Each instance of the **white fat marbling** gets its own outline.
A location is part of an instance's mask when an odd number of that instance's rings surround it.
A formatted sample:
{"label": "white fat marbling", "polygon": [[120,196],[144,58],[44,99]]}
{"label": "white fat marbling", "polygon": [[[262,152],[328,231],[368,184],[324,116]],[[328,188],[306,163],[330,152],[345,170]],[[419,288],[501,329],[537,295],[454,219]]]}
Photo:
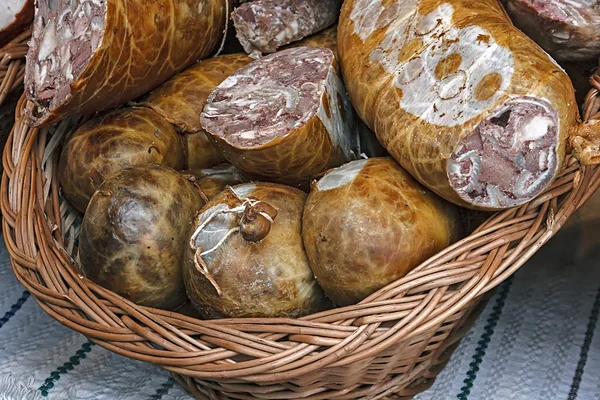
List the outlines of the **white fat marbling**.
{"label": "white fat marbling", "polygon": [[328,132],[334,146],[338,146],[342,149],[347,161],[358,159],[358,130],[355,123],[354,110],[347,95],[344,84],[335,71],[331,68],[325,82],[326,93],[328,101],[331,119],[327,115],[322,101],[316,113]]}
{"label": "white fat marbling", "polygon": [[362,160],[353,161],[333,170],[324,176],[317,184],[317,189],[321,191],[325,191],[344,186],[352,182],[358,175],[369,160],[367,159],[360,159]]}
{"label": "white fat marbling", "polygon": [[[393,84],[402,91],[401,107],[408,112],[432,124],[448,127],[458,126],[479,115],[490,106],[509,85],[514,73],[514,59],[510,50],[497,44],[490,32],[478,26],[468,26],[464,28],[457,28],[453,23],[454,7],[448,3],[443,3],[430,14],[422,15],[418,13],[418,0],[408,0],[390,5],[387,9],[394,7],[395,20],[388,24],[386,33],[380,45],[371,52],[370,57],[372,63],[378,63],[389,73],[394,75]],[[386,11],[379,0],[356,0],[350,17],[354,22],[354,32],[365,41],[378,27],[379,18]],[[499,74],[502,78],[496,91],[489,98],[477,100],[475,90],[482,79],[495,73]],[[438,65],[450,55],[459,55],[461,60],[457,70],[450,75],[438,78],[435,72]],[[403,56],[404,45],[412,42],[422,44],[412,58],[404,60]]]}

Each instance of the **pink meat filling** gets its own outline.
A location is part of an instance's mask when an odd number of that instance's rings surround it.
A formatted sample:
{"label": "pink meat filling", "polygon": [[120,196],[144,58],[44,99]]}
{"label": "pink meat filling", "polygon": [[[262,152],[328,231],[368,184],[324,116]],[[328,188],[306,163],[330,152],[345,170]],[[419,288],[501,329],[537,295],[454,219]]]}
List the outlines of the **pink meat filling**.
{"label": "pink meat filling", "polygon": [[100,44],[105,26],[106,10],[106,0],[38,0],[37,5],[33,32],[27,57],[26,80],[26,89],[33,100],[42,107],[52,109],[61,103],[70,93],[70,84],[78,78],[87,66],[94,52]]}
{"label": "pink meat filling", "polygon": [[503,109],[481,122],[459,145],[448,161],[447,172],[451,185],[464,201],[481,207],[503,208],[521,205],[539,195],[552,181],[557,171],[558,115],[547,102],[531,98],[519,98],[506,104]]}
{"label": "pink meat filling", "polygon": [[210,95],[201,117],[202,127],[212,134],[221,137],[233,146],[248,148],[258,146],[285,135],[309,121],[317,113],[325,88],[325,82],[334,60],[334,54],[329,49],[313,47],[301,47],[278,52],[249,64],[222,82]]}

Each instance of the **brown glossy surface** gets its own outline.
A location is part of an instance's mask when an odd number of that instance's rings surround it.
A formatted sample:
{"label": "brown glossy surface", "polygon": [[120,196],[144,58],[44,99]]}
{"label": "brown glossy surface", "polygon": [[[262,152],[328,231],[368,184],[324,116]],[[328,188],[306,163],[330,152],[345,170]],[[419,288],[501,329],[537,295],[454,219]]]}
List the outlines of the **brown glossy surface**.
{"label": "brown glossy surface", "polygon": [[[51,111],[40,107],[32,113],[30,123],[36,125],[53,123],[68,115],[91,113],[125,103],[151,90],[191,64],[214,53],[221,43],[225,25],[225,0],[162,0],[151,2],[140,0],[107,0],[103,35],[100,45],[91,56],[87,66],[71,85],[71,94]],[[27,91],[32,101],[36,101],[29,88],[33,77],[33,63],[29,63],[26,74]],[[29,59],[36,58],[33,52]]]}
{"label": "brown glossy surface", "polygon": [[209,95],[221,82],[238,69],[250,63],[252,59],[244,54],[227,54],[201,61],[178,74],[150,93],[141,100],[141,105],[151,108],[171,123],[177,131],[184,135],[187,142],[188,163],[186,167],[192,169],[210,168],[226,160],[213,145],[200,123],[200,115]]}
{"label": "brown glossy surface", "polygon": [[[321,310],[327,303],[310,270],[301,237],[301,218],[307,194],[295,189],[281,185],[259,183],[239,185],[233,188],[241,199],[251,199],[266,203],[266,209],[273,207],[268,214],[274,217],[270,228],[262,240],[255,242],[245,240],[239,231],[233,233],[214,251],[202,257],[210,277],[223,293],[218,294],[214,285],[194,266],[194,249],[188,248],[183,270],[183,274],[187,292],[194,305],[207,317],[297,317]],[[212,249],[230,229],[239,227],[246,212],[224,214],[211,220],[193,243],[202,251]],[[244,203],[230,191],[224,191],[203,208],[188,236],[190,238],[195,229],[220,206],[230,210]]]}
{"label": "brown glossy surface", "polygon": [[403,277],[412,269],[428,258],[461,238],[464,231],[464,225],[460,218],[457,207],[445,201],[423,187],[390,158],[373,158],[349,163],[328,173],[317,183],[313,183],[303,216],[303,239],[312,269],[319,283],[329,297],[339,306],[357,303],[384,286]]}
{"label": "brown glossy surface", "polygon": [[143,108],[124,108],[94,119],[81,126],[67,141],[61,154],[59,166],[59,177],[64,195],[79,211],[84,212],[91,197],[98,188],[112,173],[129,166],[156,163],[178,170],[183,169],[185,159],[180,137],[168,122],[151,110]]}
{"label": "brown glossy surface", "polygon": [[201,207],[203,203],[197,190],[183,177],[172,169],[156,165],[125,168],[112,175],[100,188],[92,198],[82,223],[79,246],[80,267],[85,276],[107,289],[113,291],[138,304],[157,308],[172,309],[182,304],[186,298],[181,273],[184,252],[187,245],[186,232],[192,225],[194,215]]}

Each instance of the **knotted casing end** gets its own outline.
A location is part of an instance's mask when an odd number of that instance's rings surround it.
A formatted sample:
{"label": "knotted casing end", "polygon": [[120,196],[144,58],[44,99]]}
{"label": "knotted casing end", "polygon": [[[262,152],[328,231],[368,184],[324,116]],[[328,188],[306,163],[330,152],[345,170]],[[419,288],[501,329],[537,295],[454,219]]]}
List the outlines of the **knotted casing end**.
{"label": "knotted casing end", "polygon": [[572,154],[582,165],[587,166],[596,165],[600,164],[600,120],[591,120],[577,125],[570,131],[569,144]]}

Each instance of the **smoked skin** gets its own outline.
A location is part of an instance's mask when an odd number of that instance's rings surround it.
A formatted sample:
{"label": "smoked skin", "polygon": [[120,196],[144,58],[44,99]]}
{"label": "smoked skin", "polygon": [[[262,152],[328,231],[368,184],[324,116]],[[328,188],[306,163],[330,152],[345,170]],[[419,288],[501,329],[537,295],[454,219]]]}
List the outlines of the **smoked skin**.
{"label": "smoked skin", "polygon": [[58,172],[62,191],[72,205],[81,212],[85,212],[91,198],[95,192],[110,175],[119,170],[130,166],[139,165],[158,164],[178,170],[183,169],[185,160],[181,139],[170,124],[151,110],[144,108],[133,107],[126,109],[116,110],[91,120],[81,126],[66,142],[61,153]]}
{"label": "smoked skin", "polygon": [[[342,70],[350,97],[359,115],[376,134],[379,140],[400,165],[421,183],[449,201],[462,206],[484,210],[493,210],[505,208],[475,204],[461,197],[450,183],[447,168],[449,159],[463,141],[483,121],[491,117],[507,102],[517,97],[529,97],[547,102],[558,117],[556,125],[555,168],[551,173],[554,178],[565,157],[567,135],[579,119],[573,87],[566,73],[538,46],[514,26],[497,0],[484,0],[476,2],[469,0],[410,0],[402,1],[348,0],[343,5],[338,31],[338,48]],[[472,92],[462,92],[459,103],[430,102],[431,109],[427,115],[405,109],[419,102],[419,94],[435,88],[421,87],[416,89],[406,85],[396,84],[398,72],[404,73],[411,60],[431,54],[435,51],[442,54],[440,61],[447,60],[457,42],[465,45],[459,48],[459,55],[464,59],[479,46],[493,47],[496,59],[509,60],[490,67],[501,79],[500,88],[494,92],[494,83],[476,87],[484,77],[467,75],[467,85]],[[482,31],[469,45],[463,35],[468,29]],[[431,70],[443,70],[445,66],[434,65],[436,57],[425,61]],[[385,42],[386,34],[392,32],[398,35],[395,41]],[[377,58],[390,57],[387,69]],[[417,97],[407,105],[401,101],[409,96]],[[459,114],[455,119],[444,115],[453,111]],[[423,32],[436,32],[435,28],[441,31],[430,37]],[[430,120],[442,120],[445,116],[445,123],[434,123]]]}
{"label": "smoked skin", "polygon": [[[188,296],[196,308],[205,318],[278,317],[298,317],[319,311],[330,305],[314,278],[309,266],[301,236],[302,213],[307,195],[300,190],[282,185],[267,183],[237,185],[224,191],[206,204],[195,219],[187,238],[194,247],[188,247],[183,268],[183,278]],[[240,231],[234,232],[210,253],[202,257],[207,269],[206,275],[195,266],[194,257],[195,252],[212,249],[230,229],[240,227],[244,218],[241,213],[228,212],[209,221],[205,230],[194,236],[193,232],[220,207],[230,210],[240,206],[247,199],[258,201],[263,210],[269,210],[273,222],[257,241],[246,240]]]}
{"label": "smoked skin", "polygon": [[119,171],[109,177],[92,198],[83,220],[79,242],[79,257],[81,269],[84,275],[96,283],[140,305],[172,310],[185,302],[185,291],[181,274],[184,253],[187,242],[185,235],[192,224],[194,216],[204,204],[197,189],[180,174],[169,168],[157,165],[131,167]]}
{"label": "smoked skin", "polygon": [[70,83],[70,94],[57,105],[49,109],[41,107],[32,88],[34,61],[36,57],[36,46],[31,47],[25,76],[27,97],[39,107],[30,114],[30,126],[50,125],[69,115],[92,113],[126,103],[156,87],[198,60],[213,55],[221,44],[225,29],[227,5],[225,0],[161,0],[150,2],[142,0],[107,0],[102,39],[83,71]]}
{"label": "smoked skin", "polygon": [[331,171],[318,181],[314,182],[304,210],[303,219],[303,239],[310,264],[319,284],[328,296],[340,307],[357,303],[384,286],[402,277],[419,264],[460,239],[465,232],[465,227],[458,208],[440,198],[419,184],[390,157],[354,161]]}

